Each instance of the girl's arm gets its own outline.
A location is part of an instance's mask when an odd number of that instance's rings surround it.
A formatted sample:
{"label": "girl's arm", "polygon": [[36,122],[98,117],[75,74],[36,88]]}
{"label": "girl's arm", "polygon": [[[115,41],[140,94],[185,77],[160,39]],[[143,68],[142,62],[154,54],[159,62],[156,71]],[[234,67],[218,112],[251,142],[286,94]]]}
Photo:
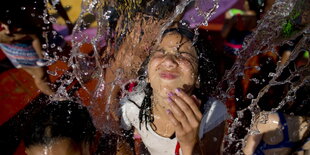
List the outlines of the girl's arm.
{"label": "girl's arm", "polygon": [[8,44],[13,43],[14,39],[14,38],[7,35],[3,32],[0,31],[0,43],[4,43]]}
{"label": "girl's arm", "polygon": [[[250,155],[254,154],[255,151],[261,140],[262,140],[263,134],[262,130],[260,129],[261,127],[261,125],[260,121],[263,121],[261,120],[266,118],[262,118],[262,115],[260,114],[258,115],[257,115],[252,126],[251,127],[251,131],[254,132],[258,132],[254,134],[249,134],[246,137],[245,145],[243,149],[244,154],[246,155]],[[265,123],[268,121],[266,119],[266,122]]]}
{"label": "girl's arm", "polygon": [[8,44],[15,43],[13,42],[21,39],[25,37],[25,35],[21,35],[11,34],[10,30],[8,26],[9,25],[3,24],[0,21],[0,43],[4,43]]}
{"label": "girl's arm", "polygon": [[234,17],[232,15],[231,17],[227,11],[225,14],[225,19],[223,27],[221,32],[221,36],[225,39],[228,35],[231,30],[236,23],[236,18],[232,18]]}
{"label": "girl's arm", "polygon": [[41,42],[38,36],[34,34],[29,34],[29,35],[32,39],[32,45],[35,51],[40,59],[43,59],[43,54]]}

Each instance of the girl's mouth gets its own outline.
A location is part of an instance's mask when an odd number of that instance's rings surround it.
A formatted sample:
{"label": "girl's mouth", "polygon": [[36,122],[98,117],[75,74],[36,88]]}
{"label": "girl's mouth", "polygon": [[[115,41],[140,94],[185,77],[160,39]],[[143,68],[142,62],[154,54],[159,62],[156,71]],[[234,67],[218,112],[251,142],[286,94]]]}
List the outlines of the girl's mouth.
{"label": "girl's mouth", "polygon": [[162,72],[159,74],[162,79],[171,80],[176,79],[178,76],[178,74],[170,72],[165,71],[163,72]]}

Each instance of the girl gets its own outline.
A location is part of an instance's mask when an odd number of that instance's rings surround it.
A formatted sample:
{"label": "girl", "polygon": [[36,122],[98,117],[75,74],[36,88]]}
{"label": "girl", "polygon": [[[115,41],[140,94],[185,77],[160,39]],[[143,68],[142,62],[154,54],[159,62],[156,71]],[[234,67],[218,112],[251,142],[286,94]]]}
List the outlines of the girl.
{"label": "girl", "polygon": [[207,93],[210,93],[211,85],[216,75],[211,71],[215,67],[210,65],[210,61],[205,57],[206,51],[203,47],[203,42],[199,39],[194,43],[194,34],[187,29],[181,28],[172,28],[165,31],[163,37],[159,46],[155,48],[151,55],[145,62],[147,65],[146,78],[140,78],[140,80],[132,93],[122,99],[122,124],[124,128],[128,130],[133,127],[141,136],[142,140],[151,154],[197,154],[219,154],[220,148],[224,132],[225,122],[227,114],[225,105],[219,101],[213,98],[207,97]]}

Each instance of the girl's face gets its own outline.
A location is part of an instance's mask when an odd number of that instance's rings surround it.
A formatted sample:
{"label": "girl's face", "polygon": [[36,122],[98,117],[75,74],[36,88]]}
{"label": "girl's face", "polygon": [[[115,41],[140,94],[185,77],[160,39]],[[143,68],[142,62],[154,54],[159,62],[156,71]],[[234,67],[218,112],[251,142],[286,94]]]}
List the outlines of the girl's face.
{"label": "girl's face", "polygon": [[167,94],[177,88],[182,88],[186,92],[190,94],[194,87],[197,82],[198,64],[198,57],[195,49],[190,40],[184,36],[176,32],[168,32],[163,38],[159,45],[152,54],[148,66],[148,71],[149,81],[153,90],[154,95],[158,95],[162,97],[167,97]]}

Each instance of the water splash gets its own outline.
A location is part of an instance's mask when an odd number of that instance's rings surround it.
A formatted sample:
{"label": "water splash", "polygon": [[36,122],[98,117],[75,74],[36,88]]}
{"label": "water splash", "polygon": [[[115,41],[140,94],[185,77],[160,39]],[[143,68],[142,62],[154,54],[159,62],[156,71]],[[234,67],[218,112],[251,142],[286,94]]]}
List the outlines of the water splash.
{"label": "water splash", "polygon": [[161,40],[162,36],[165,30],[172,25],[175,21],[175,20],[179,20],[181,17],[183,13],[185,8],[192,2],[194,1],[192,0],[182,0],[176,7],[174,12],[172,16],[167,20],[168,22],[162,27],[161,32],[160,31],[158,38],[160,38],[156,41],[158,41],[157,43],[158,45]]}
{"label": "water splash", "polygon": [[[95,124],[97,124],[98,129],[104,132],[111,132],[112,128],[109,120],[111,120],[109,113],[113,111],[112,92],[108,92],[108,96],[103,96],[103,92],[108,88],[112,90],[119,86],[124,87],[124,83],[128,82],[127,75],[125,67],[132,68],[135,66],[140,66],[145,57],[148,55],[152,46],[160,41],[164,31],[180,18],[188,5],[194,2],[198,12],[205,19],[200,23],[208,26],[208,21],[219,6],[219,0],[212,0],[214,4],[207,12],[199,7],[210,1],[181,0],[176,7],[169,18],[158,24],[158,33],[156,33],[157,38],[143,42],[147,29],[143,27],[143,22],[150,24],[145,18],[135,25],[137,16],[143,15],[126,12],[121,12],[118,18],[122,19],[119,27],[112,29],[110,20],[112,11],[106,6],[116,7],[116,1],[84,0],[81,5],[82,10],[73,31],[72,48],[69,60],[69,65],[73,71],[65,74],[70,78],[63,81],[57,92],[69,98],[66,88],[75,78],[81,86],[92,98],[90,107],[95,109],[97,105],[105,104],[102,112],[94,117]],[[298,36],[303,35],[303,37],[298,43],[292,52],[288,62],[283,65],[278,64],[274,72],[270,73],[270,76],[266,86],[261,89],[258,94],[253,94],[249,93],[246,97],[252,102],[244,109],[237,112],[237,116],[233,121],[231,127],[228,129],[229,133],[225,138],[230,145],[235,144],[240,146],[243,140],[234,134],[236,128],[242,126],[246,127],[240,120],[245,117],[244,112],[248,109],[253,117],[261,110],[258,104],[260,100],[268,91],[273,86],[289,83],[291,83],[289,90],[278,106],[271,110],[276,111],[293,99],[297,90],[305,84],[309,82],[309,75],[305,74],[309,68],[309,64],[292,72],[290,76],[284,80],[278,81],[284,69],[287,68],[290,62],[294,61],[302,50],[300,49],[309,49],[309,33],[305,33],[309,28],[309,24],[297,31],[292,31],[292,24],[287,22],[297,4],[297,0],[287,0],[283,1],[277,0],[271,9],[258,24],[257,28],[250,37],[248,37],[232,69],[226,72],[223,80],[218,87],[218,96],[224,103],[229,98],[235,97],[230,92],[236,88],[235,84],[239,77],[244,75],[244,71],[249,68],[244,65],[248,59],[259,54],[263,54],[269,51],[275,52],[275,47],[287,43],[292,44],[288,40],[294,39]],[[138,62],[126,64],[124,68],[116,69],[116,76],[113,81],[106,82],[107,69],[111,68],[110,62],[114,59],[117,53],[121,53],[124,48],[129,52],[138,49],[140,53],[144,52]],[[97,29],[95,37],[89,37],[84,31],[89,24],[82,18],[88,15],[93,15],[96,19]],[[80,48],[85,44],[89,44],[93,49],[91,53],[83,53]],[[87,84],[91,79],[96,81],[96,85],[94,89],[88,89]],[[260,84],[261,80],[253,78],[249,80]],[[298,76],[301,82],[292,82],[293,79]],[[132,4],[132,8],[138,8],[139,2]],[[54,19],[46,19],[44,23],[54,22]],[[258,66],[252,67],[257,70],[263,70]],[[198,28],[195,28],[195,34],[198,35]],[[130,35],[131,32],[138,32],[134,35]],[[136,70],[129,71],[136,74]],[[131,52],[131,57],[136,53]],[[154,18],[149,15],[148,18]],[[252,131],[254,134],[258,131]],[[228,84],[228,88],[224,86]],[[99,100],[106,99],[106,101]]]}
{"label": "water splash", "polygon": [[[219,0],[212,0],[213,2],[201,0],[195,3],[195,10],[198,11],[198,15],[204,17],[204,19],[201,23],[201,25],[208,26],[208,22],[211,17],[211,16],[215,14],[217,9],[219,8]],[[207,10],[204,8],[201,7],[208,5],[206,4],[211,3],[213,4],[211,8],[208,10]]]}
{"label": "water splash", "polygon": [[[99,109],[98,105],[104,108],[99,117],[94,117],[98,129],[108,133],[112,130],[109,126],[110,118],[109,114],[113,110],[113,106],[112,92],[116,87],[120,87],[131,77],[127,75],[136,75],[139,67],[149,53],[152,47],[161,40],[161,36],[164,30],[180,19],[186,8],[194,0],[181,0],[176,6],[171,13],[167,12],[163,17],[156,19],[156,9],[152,8],[155,12],[154,17],[147,14],[142,14],[134,10],[142,9],[139,5],[143,4],[139,1],[127,1],[123,3],[116,1],[83,0],[81,5],[82,10],[73,30],[72,45],[71,55],[69,59],[69,66],[72,67],[71,79],[76,79],[80,84],[82,88],[86,90],[92,98],[90,109]],[[112,63],[120,53],[127,54],[130,58],[134,55],[134,59],[129,59],[127,65],[121,65],[120,69],[122,73],[115,73],[115,78],[111,81],[107,81],[107,73],[113,65]],[[90,13],[96,18],[97,30],[95,37],[89,37],[82,31],[88,27],[83,18]],[[84,44],[88,44],[92,46],[93,51],[87,54],[82,52],[81,48]],[[207,13],[202,15],[207,16],[203,22],[206,22],[215,11],[218,6],[218,2],[214,1],[217,5]],[[90,90],[86,85],[91,79],[96,81],[95,88]],[[113,27],[113,21],[117,21],[116,27]],[[115,10],[117,13],[117,17],[113,16]],[[105,94],[106,89],[109,89],[108,94]],[[102,125],[105,121],[107,124]],[[111,20],[111,18],[117,18]]]}
{"label": "water splash", "polygon": [[[289,59],[283,66],[278,62],[274,72],[270,72],[268,77],[270,78],[256,94],[247,93],[246,98],[251,101],[249,105],[237,112],[238,114],[232,123],[226,140],[230,141],[225,149],[229,152],[229,148],[233,145],[244,143],[243,137],[238,137],[236,130],[244,125],[241,121],[245,112],[250,111],[252,116],[252,124],[255,117],[261,110],[259,103],[263,96],[267,94],[270,89],[274,86],[279,86],[285,84],[289,84],[288,91],[283,95],[285,96],[276,107],[272,108],[271,111],[275,112],[280,109],[286,104],[293,101],[296,91],[307,83],[309,83],[309,62],[302,67],[295,67],[295,70],[290,72],[289,76],[284,79],[279,79],[279,77],[284,75],[284,70],[288,68],[290,64],[294,63],[303,50],[301,49],[309,49],[309,30],[310,22],[306,23],[293,30],[287,30],[289,29],[285,23],[295,18],[296,10],[300,10],[300,14],[307,11],[300,5],[304,2],[293,0],[288,0],[284,1],[276,1],[272,7],[260,21],[258,21],[258,25],[255,31],[247,38],[243,47],[235,63],[229,71],[225,73],[223,80],[218,86],[220,94],[226,94],[217,96],[224,102],[228,99],[234,97],[229,95],[231,92],[236,90],[235,86],[238,79],[244,75],[244,71],[248,69],[245,65],[249,58],[270,52],[281,58],[276,52],[275,47],[281,46],[291,40],[295,40],[299,35],[301,38],[296,44],[290,55]],[[250,79],[250,81],[258,82],[257,79]],[[259,71],[265,71],[259,67]],[[223,86],[228,85],[227,89]],[[240,154],[240,151],[236,152]]]}

